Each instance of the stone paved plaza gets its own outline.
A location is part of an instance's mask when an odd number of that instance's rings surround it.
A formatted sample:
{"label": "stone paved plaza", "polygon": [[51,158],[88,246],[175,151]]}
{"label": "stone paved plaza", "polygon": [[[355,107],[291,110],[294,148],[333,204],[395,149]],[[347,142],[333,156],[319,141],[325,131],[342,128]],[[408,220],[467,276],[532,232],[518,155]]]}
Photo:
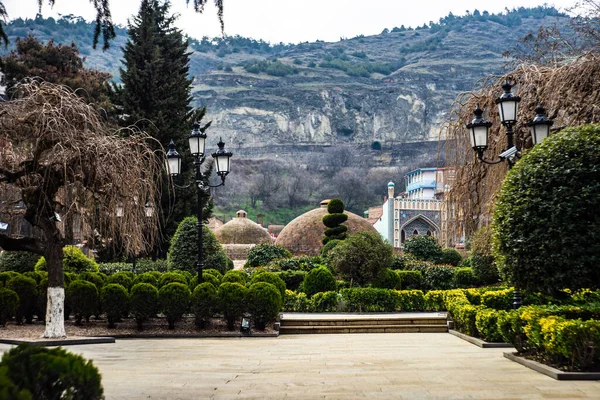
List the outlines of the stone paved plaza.
{"label": "stone paved plaza", "polygon": [[[114,344],[73,346],[68,349],[93,360],[101,371],[107,399],[281,399],[285,398],[302,399],[374,399],[378,398],[397,399],[600,399],[600,381],[557,381],[505,359],[501,354],[507,349],[481,349],[449,334],[402,333],[398,334],[372,334],[281,336],[277,338],[119,340]],[[0,345],[0,352],[9,349],[8,345]]]}

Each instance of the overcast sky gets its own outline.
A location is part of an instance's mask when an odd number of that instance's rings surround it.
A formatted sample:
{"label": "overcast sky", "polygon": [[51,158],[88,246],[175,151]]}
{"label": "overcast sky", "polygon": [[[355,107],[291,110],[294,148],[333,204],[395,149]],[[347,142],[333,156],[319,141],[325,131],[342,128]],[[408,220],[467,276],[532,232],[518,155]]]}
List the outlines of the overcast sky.
{"label": "overcast sky", "polygon": [[[384,29],[402,25],[415,27],[431,21],[438,22],[440,18],[451,12],[457,15],[464,15],[466,10],[486,10],[491,13],[501,12],[507,7],[533,7],[547,3],[561,9],[571,6],[576,0],[557,0],[553,1],[533,0],[497,0],[491,1],[469,0],[304,0],[225,0],[225,30],[227,35],[239,34],[243,36],[274,42],[294,43],[319,40],[336,41],[341,37],[350,38],[360,34],[368,35],[380,33]],[[190,37],[217,36],[221,33],[212,0],[202,15],[196,14],[191,7],[186,7],[186,0],[172,0],[172,11],[181,14],[177,24]],[[52,9],[45,0],[42,12],[45,17],[72,14],[82,16],[88,20],[93,20],[95,16],[92,4],[86,0],[56,0],[56,5]],[[3,0],[10,18],[34,18],[37,12],[37,0]],[[138,11],[140,0],[110,0],[113,19],[116,23],[125,25],[128,19]]]}

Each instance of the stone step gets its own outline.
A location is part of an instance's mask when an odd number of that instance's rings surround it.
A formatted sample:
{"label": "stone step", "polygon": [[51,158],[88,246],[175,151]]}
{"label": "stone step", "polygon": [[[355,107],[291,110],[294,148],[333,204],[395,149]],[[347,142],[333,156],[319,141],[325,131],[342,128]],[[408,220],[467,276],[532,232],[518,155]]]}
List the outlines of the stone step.
{"label": "stone step", "polygon": [[350,326],[358,326],[381,325],[392,326],[433,325],[439,325],[446,326],[446,317],[441,317],[437,318],[429,317],[427,318],[392,318],[374,319],[370,318],[360,319],[356,318],[348,319],[343,319],[337,318],[327,319],[285,318],[281,319],[281,326]]}
{"label": "stone step", "polygon": [[438,324],[428,325],[381,325],[372,324],[368,325],[347,325],[325,326],[280,326],[280,334],[326,334],[359,333],[444,333],[448,332],[447,326]]}

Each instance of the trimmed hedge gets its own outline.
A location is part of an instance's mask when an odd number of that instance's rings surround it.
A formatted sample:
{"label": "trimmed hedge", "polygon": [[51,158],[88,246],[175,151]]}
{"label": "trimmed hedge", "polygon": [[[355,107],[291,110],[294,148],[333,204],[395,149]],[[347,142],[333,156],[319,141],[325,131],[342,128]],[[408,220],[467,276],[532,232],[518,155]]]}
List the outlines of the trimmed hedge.
{"label": "trimmed hedge", "polygon": [[392,312],[396,310],[397,299],[394,291],[390,290],[373,288],[360,288],[358,289],[342,289],[340,292],[343,300],[346,304],[346,310],[350,312]]}
{"label": "trimmed hedge", "polygon": [[266,266],[270,262],[276,259],[289,258],[293,255],[289,251],[282,247],[271,244],[265,243],[254,246],[248,253],[248,258],[245,267],[253,267]]}
{"label": "trimmed hedge", "polygon": [[222,311],[227,322],[227,326],[230,331],[234,329],[235,322],[241,318],[247,308],[247,297],[248,289],[242,284],[235,282],[223,282],[218,289],[218,302],[219,306]]}
{"label": "trimmed hedge", "polygon": [[228,271],[223,277],[221,283],[227,283],[225,282],[235,283],[239,283],[243,285],[246,285],[248,278],[248,274],[242,271],[232,270],[233,271]]}
{"label": "trimmed hedge", "polygon": [[458,268],[455,268],[452,280],[452,283],[455,288],[469,288],[475,286],[477,283],[477,278],[473,272],[472,268],[466,267],[462,267]]}
{"label": "trimmed hedge", "polygon": [[336,281],[331,272],[327,267],[322,266],[311,271],[305,276],[304,281],[302,285],[304,291],[309,297],[321,292],[336,291]]}
{"label": "trimmed hedge", "polygon": [[149,272],[145,272],[137,276],[134,282],[134,284],[143,283],[147,283],[152,285],[156,287],[158,287],[158,279],[155,274]]}
{"label": "trimmed hedge", "polygon": [[423,276],[421,271],[411,270],[395,270],[396,273],[400,279],[402,289],[411,290],[418,289],[422,289],[423,285]]}
{"label": "trimmed hedge", "polygon": [[444,264],[448,265],[457,266],[462,262],[463,258],[461,254],[457,250],[453,248],[445,248],[441,250],[441,255],[439,261],[440,264]]}
{"label": "trimmed hedge", "polygon": [[102,288],[101,295],[101,299],[102,307],[106,314],[109,328],[115,328],[115,322],[127,313],[129,309],[129,297],[127,289],[121,285],[117,284],[108,284]]}
{"label": "trimmed hedge", "polygon": [[278,315],[283,305],[282,297],[278,288],[274,285],[265,281],[258,281],[251,285],[248,291],[248,302],[250,306],[250,312],[255,322],[255,324],[258,330],[264,330],[266,325],[274,321]]}
{"label": "trimmed hedge", "polygon": [[340,305],[341,296],[337,293],[333,291],[327,292],[320,292],[315,294],[310,300],[310,312],[335,312],[339,311]]}
{"label": "trimmed hedge", "polygon": [[385,268],[373,283],[372,286],[377,288],[392,289],[401,290],[401,279],[399,275],[394,271],[388,268]]}
{"label": "trimmed hedge", "polygon": [[184,275],[178,272],[169,272],[162,274],[162,275],[159,279],[159,286],[157,287],[161,288],[171,283],[179,283],[183,284],[187,286],[188,285],[188,281]]}
{"label": "trimmed hedge", "polygon": [[131,275],[126,272],[126,271],[122,271],[110,276],[109,276],[106,283],[109,284],[118,284],[122,286],[126,289],[129,290],[133,285],[134,281],[131,276]]}
{"label": "trimmed hedge", "polygon": [[159,310],[159,293],[157,288],[148,283],[137,283],[131,288],[130,297],[131,313],[135,319],[139,330],[143,330],[143,323],[157,314]]}
{"label": "trimmed hedge", "polygon": [[[191,309],[195,317],[195,323],[198,328],[204,328],[212,316],[216,307],[217,301],[217,289],[211,282],[204,282],[196,286],[191,296]],[[207,274],[207,275],[211,276],[213,275]]]}
{"label": "trimmed hedge", "polygon": [[499,310],[503,310],[507,311],[512,308],[513,298],[513,288],[509,288],[509,289],[493,291],[487,291],[481,295],[481,304],[488,308]]}
{"label": "trimmed hedge", "polygon": [[283,311],[292,312],[308,312],[310,308],[310,301],[305,293],[299,292],[294,292],[290,290],[286,290],[286,294],[284,300]]}
{"label": "trimmed hedge", "polygon": [[159,291],[160,310],[164,313],[167,319],[169,329],[175,329],[175,323],[181,319],[183,315],[189,308],[191,293],[187,285],[183,283],[175,282],[164,285]]}
{"label": "trimmed hedge", "polygon": [[286,285],[285,283],[276,273],[263,271],[253,275],[250,282],[251,285],[260,282],[264,282],[269,283],[275,286],[279,292],[281,300],[285,297]]}
{"label": "trimmed hedge", "polygon": [[67,300],[72,311],[75,315],[76,321],[76,325],[81,325],[83,317],[88,322],[91,315],[96,311],[99,299],[97,287],[93,283],[81,280],[74,280],[69,286],[67,290]]}
{"label": "trimmed hedge", "polygon": [[303,282],[308,272],[302,271],[295,271],[288,270],[284,271],[276,272],[276,273],[285,283],[286,289],[294,291],[298,289]]}
{"label": "trimmed hedge", "polygon": [[22,251],[4,251],[0,256],[0,272],[5,271],[12,271],[20,273],[24,273],[29,271],[33,271],[36,264],[40,257],[39,255],[30,252]]}

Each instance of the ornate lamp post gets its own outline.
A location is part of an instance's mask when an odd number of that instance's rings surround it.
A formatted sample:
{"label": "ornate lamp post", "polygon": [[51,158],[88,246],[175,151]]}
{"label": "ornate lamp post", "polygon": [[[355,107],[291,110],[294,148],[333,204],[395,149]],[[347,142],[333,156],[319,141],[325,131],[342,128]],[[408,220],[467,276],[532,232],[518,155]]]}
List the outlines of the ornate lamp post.
{"label": "ornate lamp post", "polygon": [[[233,154],[224,149],[225,144],[221,138],[218,144],[218,150],[211,155],[215,159],[216,173],[221,179],[221,183],[217,185],[206,185],[202,182],[204,177],[201,168],[202,165],[205,160],[205,146],[207,134],[200,130],[199,122],[194,122],[193,129],[188,139],[191,154],[194,156],[195,174],[194,180],[187,185],[183,186],[174,185],[179,188],[187,188],[194,184],[197,186],[197,207],[198,229],[198,254],[197,263],[198,283],[202,283],[203,259],[203,251],[202,212],[201,199],[204,192],[207,188],[223,186],[226,178],[230,171],[230,159]],[[166,156],[166,169],[174,178],[181,173],[181,162],[182,156],[176,151],[174,141],[170,140],[169,149]]]}
{"label": "ornate lamp post", "polygon": [[[474,112],[475,118],[466,126],[469,131],[469,136],[473,150],[477,153],[478,159],[484,163],[489,164],[496,164],[507,161],[510,169],[515,164],[516,159],[520,157],[520,150],[514,143],[514,134],[513,127],[517,122],[518,106],[521,98],[513,94],[511,90],[513,86],[507,80],[502,86],[504,93],[495,101],[498,107],[501,124],[505,126],[507,139],[507,149],[498,155],[498,159],[493,161],[484,158],[484,153],[488,147],[489,129],[493,124],[483,118],[483,112],[478,104]],[[539,104],[536,109],[536,115],[534,119],[528,123],[534,147],[549,135],[553,121],[546,116],[543,106]],[[522,301],[520,291],[515,288],[513,299],[513,308],[517,309],[522,305]]]}

